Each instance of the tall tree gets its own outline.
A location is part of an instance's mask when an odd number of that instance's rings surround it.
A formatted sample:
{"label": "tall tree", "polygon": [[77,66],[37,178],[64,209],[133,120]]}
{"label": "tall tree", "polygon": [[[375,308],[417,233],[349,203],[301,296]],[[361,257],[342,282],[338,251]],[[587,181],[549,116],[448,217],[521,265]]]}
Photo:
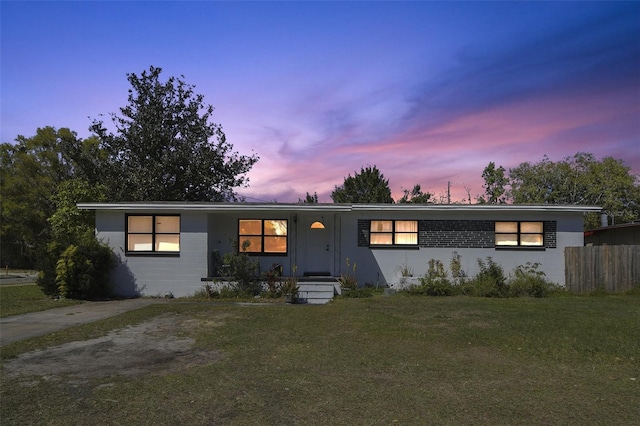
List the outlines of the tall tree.
{"label": "tall tree", "polygon": [[490,162],[483,172],[482,176],[484,180],[483,188],[485,188],[485,199],[483,195],[478,198],[478,202],[481,204],[491,204],[506,203],[506,187],[509,183],[509,179],[505,175],[505,169],[501,166],[496,168],[494,162]]}
{"label": "tall tree", "polygon": [[336,203],[393,203],[389,186],[388,181],[376,166],[361,168],[360,173],[355,172],[353,177],[348,175],[341,186],[336,186],[331,195],[332,200]]}
{"label": "tall tree", "polygon": [[15,144],[3,143],[0,147],[0,193],[2,198],[0,236],[2,241],[1,252],[3,266],[8,264],[13,267],[37,267],[36,262],[48,243],[51,232],[47,220],[55,210],[55,204],[51,197],[59,183],[71,176],[73,167],[65,157],[61,147],[65,144],[76,144],[76,135],[68,129],[56,129],[52,127],[38,128],[35,136],[28,138],[21,135],[16,138]]}
{"label": "tall tree", "polygon": [[194,93],[195,86],[185,83],[183,75],[179,78],[171,77],[164,82],[160,80],[162,69],[153,66],[139,75],[132,73],[126,75],[130,84],[128,105],[120,109],[120,115],[114,113],[110,115],[116,133],[108,131],[102,120],[94,120],[90,128],[98,137],[105,152],[110,169],[104,173],[109,176],[109,199],[120,201],[217,201],[237,200],[234,188],[247,186],[248,180],[245,175],[258,159],[257,155],[245,156],[233,151],[233,146],[227,141],[221,126],[210,121],[214,107],[204,103],[204,95]]}
{"label": "tall tree", "polygon": [[405,203],[424,204],[428,204],[434,201],[430,198],[434,195],[426,191],[426,193],[421,190],[421,186],[417,183],[411,190],[403,189],[403,196],[397,200],[397,203]]}

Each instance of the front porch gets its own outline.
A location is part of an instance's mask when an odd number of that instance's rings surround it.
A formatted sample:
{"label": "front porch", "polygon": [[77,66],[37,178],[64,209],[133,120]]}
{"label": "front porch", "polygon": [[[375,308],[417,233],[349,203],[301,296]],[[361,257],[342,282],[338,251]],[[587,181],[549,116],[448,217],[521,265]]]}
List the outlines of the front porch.
{"label": "front porch", "polygon": [[[303,276],[301,277],[294,277],[297,279],[299,288],[298,295],[298,304],[304,304],[321,305],[327,303],[332,300],[335,295],[341,295],[341,288],[337,277],[329,276]],[[230,282],[227,277],[207,277],[200,280],[204,282],[211,282],[215,290],[220,290],[223,286],[228,286]],[[281,277],[282,280],[286,279],[291,277]]]}

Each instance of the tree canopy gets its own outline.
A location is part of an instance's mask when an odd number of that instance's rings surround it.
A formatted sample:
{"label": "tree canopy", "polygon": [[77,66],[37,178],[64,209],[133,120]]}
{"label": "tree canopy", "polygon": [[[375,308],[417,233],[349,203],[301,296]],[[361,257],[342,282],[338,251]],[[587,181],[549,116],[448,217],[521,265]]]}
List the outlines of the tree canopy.
{"label": "tree canopy", "polygon": [[330,196],[335,203],[394,203],[389,186],[388,181],[376,166],[370,166],[361,169],[360,173],[354,172],[354,176],[348,175],[344,180],[344,184],[337,186]]}
{"label": "tree canopy", "polygon": [[179,78],[169,77],[164,83],[160,79],[162,69],[153,66],[139,75],[132,73],[126,75],[130,84],[128,104],[120,109],[120,114],[112,113],[111,120],[116,133],[109,131],[102,120],[94,120],[90,128],[97,136],[106,159],[105,175],[109,180],[109,199],[113,201],[225,201],[236,200],[234,188],[247,186],[248,180],[245,175],[258,159],[257,155],[245,156],[233,151],[233,146],[227,140],[221,126],[210,121],[214,107],[204,103],[204,95],[194,93],[194,86],[185,83],[183,75]]}
{"label": "tree canopy", "polygon": [[422,192],[421,185],[417,184],[410,190],[403,188],[403,196],[397,200],[397,203],[401,203],[426,204],[434,202],[431,197],[434,195],[428,192]]}
{"label": "tree canopy", "polygon": [[[487,202],[507,202],[518,203],[595,205],[601,206],[613,223],[625,223],[640,218],[640,186],[638,177],[632,174],[630,168],[621,160],[608,157],[598,160],[592,154],[579,152],[572,157],[567,157],[555,163],[547,157],[536,163],[525,162],[514,168],[509,169],[508,176],[504,176],[503,167],[496,169],[494,163],[489,163],[483,174],[488,197]],[[599,226],[600,221],[597,215],[588,215],[585,225],[588,230]]]}

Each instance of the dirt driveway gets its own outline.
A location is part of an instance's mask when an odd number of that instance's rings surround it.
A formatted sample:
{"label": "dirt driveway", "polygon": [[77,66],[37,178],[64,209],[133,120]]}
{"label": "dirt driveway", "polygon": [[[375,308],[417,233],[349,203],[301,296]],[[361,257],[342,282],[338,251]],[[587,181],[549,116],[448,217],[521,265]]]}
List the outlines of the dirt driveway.
{"label": "dirt driveway", "polygon": [[178,314],[166,313],[142,323],[113,331],[104,337],[83,341],[72,342],[23,354],[16,358],[5,361],[2,366],[10,377],[22,376],[26,379],[38,376],[47,380],[63,377],[82,379],[98,378],[116,375],[135,375],[171,372],[197,365],[207,364],[216,361],[221,355],[215,351],[194,348],[195,341],[189,336],[189,330],[202,327],[215,327],[223,324],[223,319],[209,316],[206,320]]}

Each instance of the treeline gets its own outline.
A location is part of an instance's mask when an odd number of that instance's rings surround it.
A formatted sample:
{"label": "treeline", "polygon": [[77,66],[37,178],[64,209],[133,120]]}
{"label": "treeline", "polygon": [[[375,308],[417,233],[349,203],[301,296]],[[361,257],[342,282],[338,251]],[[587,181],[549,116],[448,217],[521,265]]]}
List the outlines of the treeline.
{"label": "treeline", "polygon": [[161,82],[161,68],[152,67],[138,75],[126,75],[130,85],[128,104],[110,115],[112,121],[108,125],[100,119],[94,119],[90,126],[92,137],[81,139],[70,129],[39,128],[33,137],[18,136],[15,142],[0,144],[0,192],[2,196],[1,223],[1,261],[3,267],[40,269],[44,273],[39,282],[49,294],[74,294],[68,288],[68,280],[91,271],[81,271],[77,257],[79,243],[95,255],[94,219],[92,213],[79,211],[75,203],[94,201],[236,201],[236,188],[248,186],[247,173],[258,159],[256,155],[245,156],[237,153],[226,139],[221,126],[211,121],[213,108],[181,78],[171,77]]}

